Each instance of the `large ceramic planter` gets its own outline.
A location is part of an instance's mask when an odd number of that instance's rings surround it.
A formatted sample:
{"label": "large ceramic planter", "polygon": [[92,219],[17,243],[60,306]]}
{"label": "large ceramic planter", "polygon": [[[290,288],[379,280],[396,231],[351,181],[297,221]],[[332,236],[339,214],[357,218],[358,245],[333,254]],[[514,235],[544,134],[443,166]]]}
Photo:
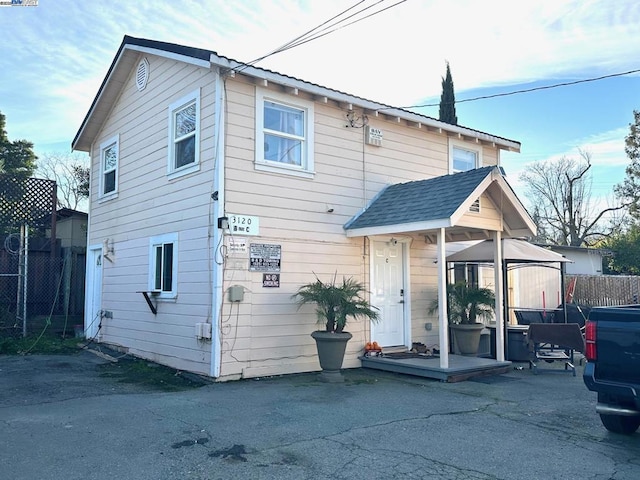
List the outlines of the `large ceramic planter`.
{"label": "large ceramic planter", "polygon": [[347,332],[338,333],[322,331],[314,331],[311,335],[316,342],[319,360],[322,371],[320,378],[324,381],[331,382],[342,382],[343,378],[340,372],[342,365],[347,343],[353,336]]}
{"label": "large ceramic planter", "polygon": [[458,349],[462,355],[469,356],[473,356],[477,355],[482,330],[484,329],[484,325],[480,323],[473,324],[454,324],[450,325],[451,330],[453,331]]}

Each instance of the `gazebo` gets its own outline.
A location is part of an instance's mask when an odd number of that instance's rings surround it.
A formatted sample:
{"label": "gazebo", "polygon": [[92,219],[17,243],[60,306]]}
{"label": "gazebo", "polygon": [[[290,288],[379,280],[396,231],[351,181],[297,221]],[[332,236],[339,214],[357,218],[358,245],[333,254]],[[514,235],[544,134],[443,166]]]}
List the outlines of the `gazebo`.
{"label": "gazebo", "polygon": [[[508,292],[508,269],[535,265],[558,269],[560,274],[560,285],[563,286],[565,282],[565,264],[572,261],[557,253],[532,244],[525,240],[513,238],[505,238],[501,240],[502,246],[502,269],[503,291]],[[480,242],[458,252],[446,256],[447,263],[463,262],[482,263],[494,263],[494,254],[495,248],[493,240],[489,239]],[[503,307],[505,350],[506,356],[508,356],[508,331],[509,305],[508,296],[504,294]],[[566,323],[567,316],[566,302],[562,302],[564,319]]]}

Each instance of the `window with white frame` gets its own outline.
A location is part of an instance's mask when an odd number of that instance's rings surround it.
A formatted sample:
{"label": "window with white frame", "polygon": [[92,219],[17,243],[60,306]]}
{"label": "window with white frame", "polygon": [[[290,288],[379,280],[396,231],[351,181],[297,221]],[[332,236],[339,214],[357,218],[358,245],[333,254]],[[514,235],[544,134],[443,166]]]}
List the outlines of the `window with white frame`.
{"label": "window with white frame", "polygon": [[[465,144],[452,141],[450,141],[449,147],[450,169],[451,174],[471,170],[482,166],[482,153],[481,148],[475,149]],[[479,213],[481,206],[479,197],[470,206],[469,211],[473,213]]]}
{"label": "window with white frame", "polygon": [[199,90],[182,98],[170,105],[169,110],[169,146],[168,173],[179,175],[191,172],[199,168],[200,108],[200,94]]}
{"label": "window with white frame", "polygon": [[150,238],[150,244],[149,263],[150,267],[149,274],[149,290],[155,293],[161,298],[175,298],[177,295],[177,254],[178,238],[177,234],[173,233]]}
{"label": "window with white frame", "polygon": [[115,136],[100,144],[101,167],[100,188],[100,197],[112,196],[117,193],[118,179],[119,149],[119,137]]}
{"label": "window with white frame", "polygon": [[292,98],[273,92],[258,90],[256,97],[256,169],[291,173],[291,174],[309,177],[313,175],[313,103],[297,98]]}
{"label": "window with white frame", "polygon": [[452,144],[450,150],[450,158],[451,172],[454,173],[471,170],[481,166],[481,151],[479,150]]}

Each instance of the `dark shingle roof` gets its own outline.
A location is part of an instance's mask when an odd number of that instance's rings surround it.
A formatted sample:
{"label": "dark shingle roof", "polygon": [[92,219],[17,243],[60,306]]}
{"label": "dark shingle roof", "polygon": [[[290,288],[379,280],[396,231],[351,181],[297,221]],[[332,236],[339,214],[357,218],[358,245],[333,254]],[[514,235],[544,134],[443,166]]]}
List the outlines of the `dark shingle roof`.
{"label": "dark shingle roof", "polygon": [[344,228],[348,230],[427,221],[445,219],[451,217],[464,201],[468,199],[477,186],[491,173],[495,166],[488,166],[464,172],[388,186],[377,196],[363,212],[347,223]]}

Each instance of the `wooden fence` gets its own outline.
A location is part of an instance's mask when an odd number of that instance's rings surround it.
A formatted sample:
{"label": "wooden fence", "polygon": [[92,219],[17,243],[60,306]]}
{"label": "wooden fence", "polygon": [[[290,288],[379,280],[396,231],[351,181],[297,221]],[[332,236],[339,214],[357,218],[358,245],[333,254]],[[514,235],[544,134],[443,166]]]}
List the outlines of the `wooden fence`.
{"label": "wooden fence", "polygon": [[576,280],[574,292],[573,302],[580,305],[597,306],[622,305],[636,304],[640,303],[640,276],[618,276],[602,275],[598,276],[582,275],[567,275],[566,279],[565,292],[572,279]]}
{"label": "wooden fence", "polygon": [[[50,239],[34,238],[30,240],[27,282],[27,316],[30,318],[35,316],[62,315],[82,316],[84,309],[84,292],[86,251],[85,247],[71,247],[61,248],[56,245],[56,256],[52,257],[50,251]],[[18,313],[18,304],[21,300],[18,295],[19,283],[19,258],[5,249],[0,249],[0,322]]]}

